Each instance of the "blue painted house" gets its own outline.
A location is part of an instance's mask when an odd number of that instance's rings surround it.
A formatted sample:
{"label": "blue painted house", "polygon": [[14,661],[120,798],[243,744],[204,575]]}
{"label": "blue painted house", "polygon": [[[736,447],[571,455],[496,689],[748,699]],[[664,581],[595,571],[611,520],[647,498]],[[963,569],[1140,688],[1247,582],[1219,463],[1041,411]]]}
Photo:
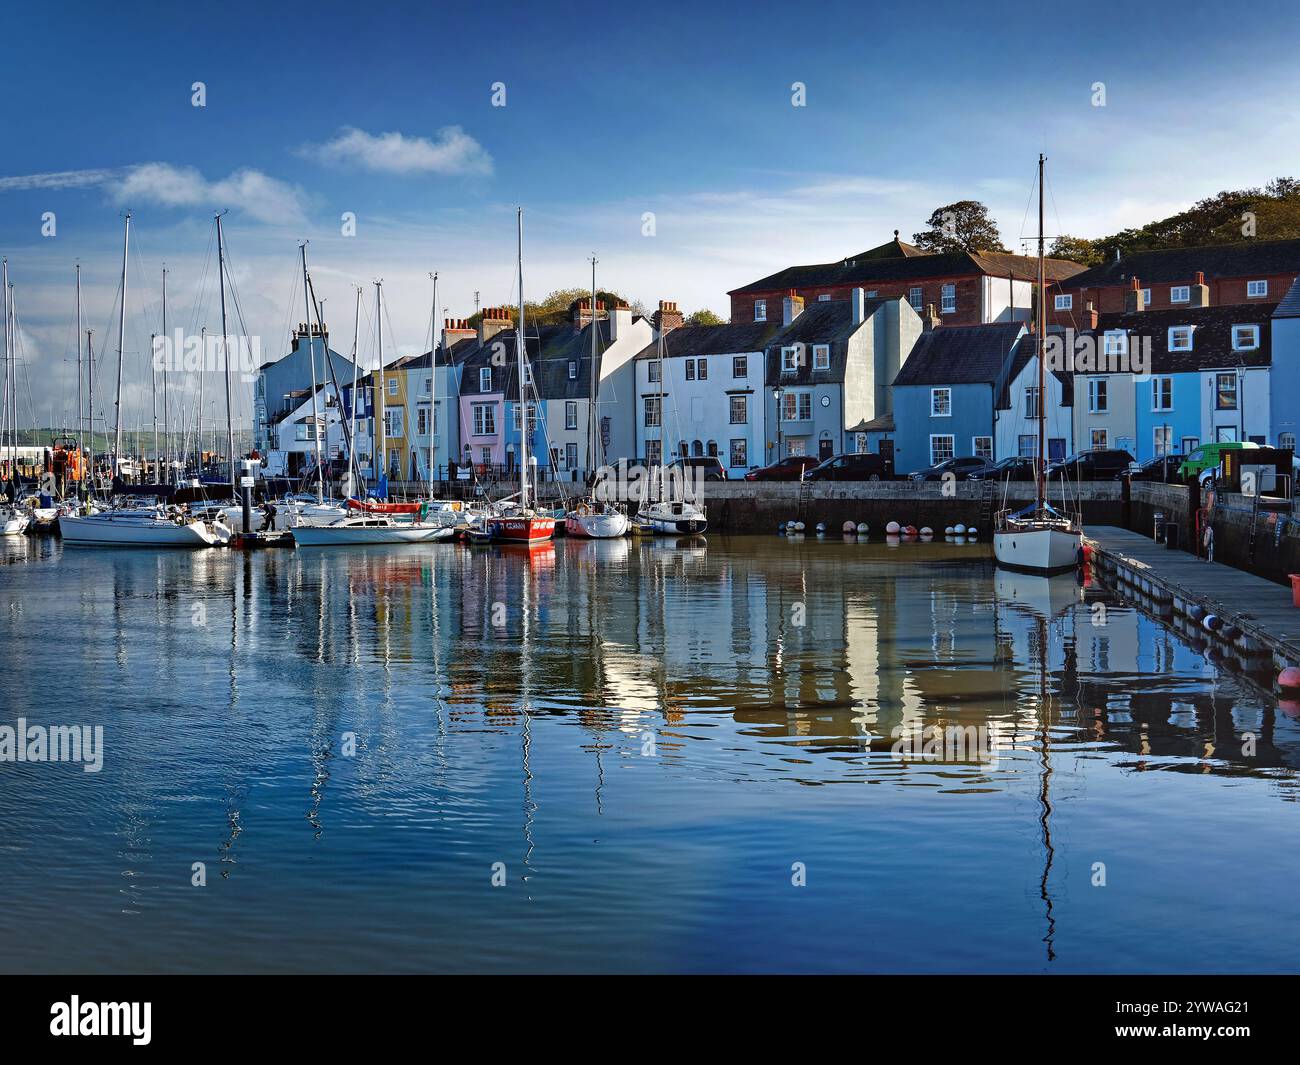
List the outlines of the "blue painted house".
{"label": "blue painted house", "polygon": [[1020,321],[982,325],[931,328],[920,335],[893,381],[893,437],[896,472],[909,473],[951,457],[972,456],[994,459],[1004,457],[995,454],[995,409],[1010,367],[1012,353],[1027,328]]}
{"label": "blue painted house", "polygon": [[1295,448],[1300,427],[1300,278],[1297,278],[1272,314],[1270,326],[1272,349],[1272,358],[1270,380],[1270,427],[1269,442],[1278,447]]}

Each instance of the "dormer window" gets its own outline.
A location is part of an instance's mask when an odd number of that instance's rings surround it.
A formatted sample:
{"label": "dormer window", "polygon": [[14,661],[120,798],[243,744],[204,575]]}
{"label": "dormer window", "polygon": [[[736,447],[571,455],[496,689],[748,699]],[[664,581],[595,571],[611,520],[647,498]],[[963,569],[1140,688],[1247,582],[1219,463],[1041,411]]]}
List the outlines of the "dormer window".
{"label": "dormer window", "polygon": [[827,293],[823,293],[818,296],[818,302],[826,302],[831,300],[831,294]]}
{"label": "dormer window", "polygon": [[1173,286],[1170,290],[1170,303],[1186,303],[1190,301],[1190,290],[1189,286]]}
{"label": "dormer window", "polygon": [[801,352],[799,346],[782,347],[781,354],[782,363],[781,368],[783,373],[792,373],[797,372],[801,359]]}
{"label": "dormer window", "polygon": [[1054,307],[1056,311],[1064,311],[1072,309],[1072,294],[1058,294],[1055,296]]}
{"label": "dormer window", "polygon": [[814,357],[813,366],[814,370],[827,370],[830,366],[830,346],[826,344],[814,345],[813,352]]}
{"label": "dormer window", "polygon": [[1266,298],[1268,294],[1268,284],[1267,280],[1252,280],[1247,282],[1247,294],[1248,298]]}
{"label": "dormer window", "polygon": [[479,371],[479,387],[480,393],[486,393],[492,391],[492,371],[490,367],[482,367]]}
{"label": "dormer window", "polygon": [[1191,352],[1193,348],[1193,326],[1175,326],[1168,329],[1168,351],[1173,352]]}
{"label": "dormer window", "polygon": [[576,361],[570,360],[568,363],[568,380],[576,380],[578,375],[578,365]]}
{"label": "dormer window", "polygon": [[1234,351],[1251,351],[1259,348],[1259,326],[1254,324],[1245,324],[1243,325],[1234,325],[1232,329],[1232,346]]}
{"label": "dormer window", "polygon": [[765,322],[767,319],[767,302],[763,299],[757,299],[754,304],[754,322]]}
{"label": "dormer window", "polygon": [[1108,356],[1121,356],[1127,354],[1127,332],[1120,330],[1109,330],[1104,333],[1104,353]]}

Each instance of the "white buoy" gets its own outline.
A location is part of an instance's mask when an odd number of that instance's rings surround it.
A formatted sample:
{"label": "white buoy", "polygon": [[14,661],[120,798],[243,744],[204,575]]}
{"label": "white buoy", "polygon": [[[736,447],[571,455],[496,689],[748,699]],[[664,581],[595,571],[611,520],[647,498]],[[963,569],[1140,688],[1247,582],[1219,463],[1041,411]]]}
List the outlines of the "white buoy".
{"label": "white buoy", "polygon": [[967,535],[971,538],[976,538],[978,535],[978,530],[973,526],[967,529]]}
{"label": "white buoy", "polygon": [[855,532],[858,527],[851,520],[843,522],[842,531],[846,534],[851,534]]}
{"label": "white buoy", "polygon": [[898,535],[901,529],[899,523],[895,521],[890,521],[885,528],[888,535]]}
{"label": "white buoy", "polygon": [[933,536],[933,528],[925,526],[920,529],[920,536]]}
{"label": "white buoy", "polygon": [[966,533],[966,526],[961,523],[957,523],[953,528],[953,532],[958,535],[962,535]]}
{"label": "white buoy", "polygon": [[954,527],[950,525],[945,528],[945,535],[950,536],[954,534]]}
{"label": "white buoy", "polygon": [[856,526],[856,530],[859,535],[866,535],[869,531],[869,525],[865,522],[861,522]]}

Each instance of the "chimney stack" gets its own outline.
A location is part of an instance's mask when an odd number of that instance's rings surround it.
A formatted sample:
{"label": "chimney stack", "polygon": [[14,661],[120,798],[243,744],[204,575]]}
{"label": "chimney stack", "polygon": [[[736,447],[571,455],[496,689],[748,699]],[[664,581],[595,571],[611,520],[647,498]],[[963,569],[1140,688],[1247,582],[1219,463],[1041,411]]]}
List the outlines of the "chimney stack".
{"label": "chimney stack", "polygon": [[927,304],[926,311],[922,319],[923,332],[930,332],[942,325],[942,319],[936,312],[934,303]]}
{"label": "chimney stack", "polygon": [[626,334],[632,325],[633,313],[629,305],[625,302],[620,300],[614,306],[609,314],[610,326],[610,343],[613,343]]}
{"label": "chimney stack", "polygon": [[861,324],[865,319],[865,290],[859,287],[851,289],[850,298],[852,323],[855,327]]}
{"label": "chimney stack", "polygon": [[484,344],[499,333],[510,328],[513,321],[509,308],[485,308],[477,331],[480,345]]}
{"label": "chimney stack", "polygon": [[448,349],[459,341],[476,335],[476,330],[468,324],[467,320],[446,318],[444,322],[444,327],[442,341],[442,348]]}
{"label": "chimney stack", "polygon": [[1137,313],[1145,310],[1145,297],[1138,277],[1132,277],[1130,287],[1125,296],[1125,313]]}
{"label": "chimney stack", "polygon": [[666,332],[682,326],[684,322],[684,315],[678,309],[676,302],[661,300],[655,316],[655,326],[657,331]]}
{"label": "chimney stack", "polygon": [[1204,273],[1199,271],[1195,274],[1195,282],[1190,288],[1189,296],[1191,307],[1204,308],[1210,306],[1209,288],[1205,281]]}
{"label": "chimney stack", "polygon": [[790,289],[783,300],[783,326],[788,326],[804,310],[804,299],[796,294],[796,290]]}
{"label": "chimney stack", "polygon": [[1098,313],[1092,301],[1087,301],[1084,306],[1081,321],[1081,329],[1086,330],[1095,330],[1098,325]]}

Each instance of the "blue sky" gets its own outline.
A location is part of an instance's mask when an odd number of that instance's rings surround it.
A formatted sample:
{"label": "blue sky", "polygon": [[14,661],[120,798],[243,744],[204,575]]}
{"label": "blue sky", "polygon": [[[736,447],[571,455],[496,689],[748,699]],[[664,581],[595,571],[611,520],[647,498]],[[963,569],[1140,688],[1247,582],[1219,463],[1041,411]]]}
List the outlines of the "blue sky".
{"label": "blue sky", "polygon": [[[642,300],[727,312],[726,290],[792,262],[829,260],[920,229],[932,208],[968,196],[988,203],[1011,248],[1034,226],[1026,214],[1037,152],[1049,154],[1048,229],[1094,236],[1169,213],[1216,191],[1297,173],[1300,18],[1294,4],[1256,3],[1241,18],[1201,3],[1091,4],[1070,9],[1016,3],[899,5],[852,3],[723,5],[701,1],[624,11],[611,4],[343,4],[29,5],[8,12],[0,50],[5,96],[0,178],[0,251],[9,257],[23,323],[23,354],[41,422],[69,408],[73,262],[82,261],[88,320],[108,348],[120,252],[120,212],[129,205],[138,242],[128,312],[136,391],[158,311],[157,275],[165,260],[171,273],[174,325],[218,327],[211,284],[200,286],[213,209],[230,208],[226,228],[247,327],[277,352],[302,312],[291,305],[298,242],[306,240],[337,348],[351,348],[352,286],[384,277],[397,352],[422,350],[430,311],[429,270],[441,272],[440,302],[454,317],[472,313],[475,290],[485,305],[513,300],[513,207],[526,208],[526,288],[530,299],[588,279],[587,256],[599,255],[600,283]],[[357,214],[357,236],[340,235],[342,212]],[[807,107],[790,106],[793,82],[806,84]],[[207,106],[190,106],[193,82],[206,83]],[[506,84],[506,107],[492,107],[492,83]],[[41,215],[55,212],[56,236],[41,236]],[[1106,107],[1091,106],[1096,81],[1106,84]],[[655,236],[642,235],[644,212],[655,213]]]}

